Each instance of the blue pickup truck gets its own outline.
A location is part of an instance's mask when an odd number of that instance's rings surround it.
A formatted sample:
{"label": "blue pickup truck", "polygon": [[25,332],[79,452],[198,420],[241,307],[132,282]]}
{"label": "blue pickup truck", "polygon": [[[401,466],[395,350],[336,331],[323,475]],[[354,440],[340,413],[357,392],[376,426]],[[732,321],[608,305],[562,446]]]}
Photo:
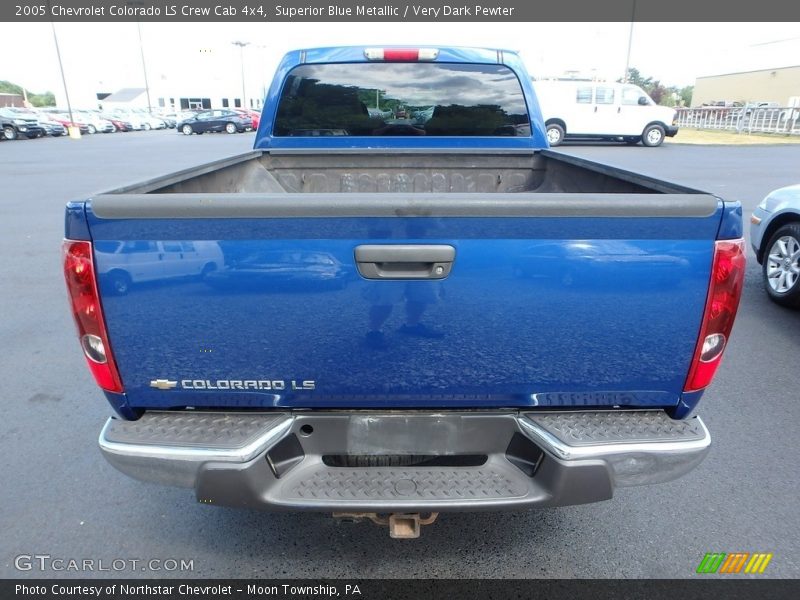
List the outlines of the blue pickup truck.
{"label": "blue pickup truck", "polygon": [[192,488],[201,503],[281,510],[322,511],[389,524],[393,537],[412,537],[439,512],[514,509],[587,503],[609,499],[616,487],[670,481],[698,465],[709,449],[710,434],[694,409],[720,362],[738,306],[744,271],[741,206],[704,192],[551,151],[530,78],[514,52],[481,49],[344,47],[293,51],[284,56],[269,90],[252,152],[105,193],[67,205],[64,269],[80,340],[90,370],[116,412],[100,433],[100,450],[112,465],[134,478]]}

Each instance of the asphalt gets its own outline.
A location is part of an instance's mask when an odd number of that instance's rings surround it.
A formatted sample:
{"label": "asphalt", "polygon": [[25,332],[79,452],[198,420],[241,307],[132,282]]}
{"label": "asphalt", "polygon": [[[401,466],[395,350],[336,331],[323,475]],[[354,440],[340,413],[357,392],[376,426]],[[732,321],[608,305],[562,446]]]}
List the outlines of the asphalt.
{"label": "asphalt", "polygon": [[[157,576],[234,577],[367,577],[528,578],[551,577],[691,577],[706,552],[773,552],[768,574],[773,577],[800,577],[797,445],[800,398],[797,368],[800,343],[800,313],[778,307],[767,300],[751,253],[741,308],[724,363],[700,407],[714,440],[710,455],[694,472],[674,482],[650,487],[621,489],[611,501],[584,506],[513,513],[444,514],[415,541],[391,540],[384,530],[369,524],[341,525],[322,514],[277,514],[197,505],[192,492],[136,482],[118,473],[103,460],[96,446],[97,435],[110,411],[83,364],[68,311],[60,264],[64,203],[103,190],[249,150],[253,134],[184,137],[171,131],[87,136],[81,140],[49,139],[0,143],[0,222],[3,226],[0,301],[2,419],[0,423],[0,577]],[[800,180],[800,145],[733,147],[668,144],[656,149],[597,144],[562,146],[560,150],[697,187],[743,203],[745,219],[768,190]],[[121,572],[19,571],[14,565],[19,555],[48,555],[54,558],[96,561],[170,559],[193,561],[193,570],[185,573],[124,568]]]}

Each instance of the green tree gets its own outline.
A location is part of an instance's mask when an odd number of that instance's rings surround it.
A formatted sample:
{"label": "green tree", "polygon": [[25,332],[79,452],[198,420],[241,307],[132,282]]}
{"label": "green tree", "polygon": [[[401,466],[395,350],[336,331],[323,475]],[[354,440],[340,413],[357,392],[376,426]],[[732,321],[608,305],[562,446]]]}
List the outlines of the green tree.
{"label": "green tree", "polygon": [[51,92],[48,91],[41,94],[28,94],[28,98],[33,106],[38,107],[55,106],[55,95]]}
{"label": "green tree", "polygon": [[657,79],[650,84],[649,89],[645,88],[645,89],[656,104],[666,105],[665,102],[668,101],[674,104],[671,95],[666,87],[661,84]]}
{"label": "green tree", "polygon": [[691,106],[692,97],[693,95],[694,86],[685,86],[679,90],[679,94],[681,98],[682,105],[687,107]]}
{"label": "green tree", "polygon": [[27,89],[23,91],[22,87],[11,82],[2,80],[0,82],[0,93],[6,93],[15,94],[23,96],[27,96],[28,100],[32,105],[37,107],[46,106],[55,106],[55,98],[53,93],[49,91],[42,93],[34,93]]}
{"label": "green tree", "polygon": [[0,93],[4,93],[17,94],[22,95],[22,88],[8,81],[0,80]]}
{"label": "green tree", "polygon": [[628,69],[628,76],[626,82],[618,78],[617,83],[623,83],[627,82],[640,87],[648,92],[648,88],[652,87],[653,81],[652,77],[644,78],[641,74],[638,69],[632,67]]}
{"label": "green tree", "polygon": [[[693,86],[686,86],[680,89],[675,86],[665,86],[658,80],[653,78],[652,76],[644,77],[637,68],[630,67],[628,71],[627,83],[631,83],[640,87],[658,104],[669,106],[673,106],[676,104],[675,95],[679,96],[681,105],[690,107],[693,90]],[[616,81],[622,83],[622,78]]]}

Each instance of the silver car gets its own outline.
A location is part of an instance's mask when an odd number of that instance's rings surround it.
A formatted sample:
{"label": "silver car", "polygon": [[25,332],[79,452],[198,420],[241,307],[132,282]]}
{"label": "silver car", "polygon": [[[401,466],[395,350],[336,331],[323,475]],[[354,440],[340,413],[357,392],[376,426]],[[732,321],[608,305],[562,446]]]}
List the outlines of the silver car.
{"label": "silver car", "polygon": [[789,307],[800,308],[800,184],[775,190],[766,196],[754,211],[751,220],[751,243],[761,267],[766,290],[770,298],[777,303]]}

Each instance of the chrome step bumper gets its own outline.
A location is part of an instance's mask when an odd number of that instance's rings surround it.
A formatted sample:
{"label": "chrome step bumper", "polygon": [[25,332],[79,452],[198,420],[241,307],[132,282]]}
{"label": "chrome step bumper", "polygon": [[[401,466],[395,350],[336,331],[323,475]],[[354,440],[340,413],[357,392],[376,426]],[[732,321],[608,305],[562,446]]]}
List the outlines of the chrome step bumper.
{"label": "chrome step bumper", "polygon": [[100,447],[107,460],[119,470],[137,479],[194,488],[203,503],[293,510],[398,512],[472,510],[577,504],[609,499],[615,487],[665,482],[683,475],[702,461],[710,445],[710,434],[699,417],[675,422],[662,411],[626,411],[534,412],[419,412],[273,412],[269,413],[147,412],[139,421],[108,420],[100,435]]}

